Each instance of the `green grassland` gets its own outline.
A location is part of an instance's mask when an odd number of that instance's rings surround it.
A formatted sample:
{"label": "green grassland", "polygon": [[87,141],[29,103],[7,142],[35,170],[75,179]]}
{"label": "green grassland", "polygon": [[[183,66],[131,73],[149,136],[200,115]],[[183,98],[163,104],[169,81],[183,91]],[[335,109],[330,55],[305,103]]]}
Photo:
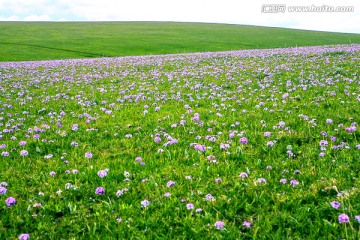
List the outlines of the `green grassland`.
{"label": "green grassland", "polygon": [[88,239],[308,239],[360,239],[360,145],[359,116],[360,88],[359,67],[360,45],[346,45],[334,47],[308,47],[293,49],[274,49],[220,53],[90,59],[83,60],[0,63],[0,167],[0,239],[23,239],[21,234],[30,234],[31,240]]}
{"label": "green grassland", "polygon": [[157,54],[233,50],[267,48],[323,45],[336,44],[360,43],[360,34],[335,33],[289,29],[238,25],[194,23],[150,22],[0,22],[0,61],[46,60],[55,59],[86,58]]}

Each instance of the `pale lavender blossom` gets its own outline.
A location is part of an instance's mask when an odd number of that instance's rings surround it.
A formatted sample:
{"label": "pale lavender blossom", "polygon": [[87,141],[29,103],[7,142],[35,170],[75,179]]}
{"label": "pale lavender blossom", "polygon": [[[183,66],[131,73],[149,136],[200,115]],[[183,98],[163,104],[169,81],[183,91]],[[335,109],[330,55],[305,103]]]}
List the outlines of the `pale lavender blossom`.
{"label": "pale lavender blossom", "polygon": [[27,150],[23,150],[20,152],[20,156],[27,156],[28,155],[28,151]]}
{"label": "pale lavender blossom", "polygon": [[146,200],[141,201],[141,206],[144,208],[148,207],[150,205],[150,201],[149,201],[145,199]]}
{"label": "pale lavender blossom", "polygon": [[243,222],[243,226],[248,227],[246,228],[251,228],[251,222],[245,221]]}
{"label": "pale lavender blossom", "polygon": [[333,122],[333,120],[331,119],[326,119],[326,123],[328,124],[332,124]]}
{"label": "pale lavender blossom", "polygon": [[270,137],[271,136],[271,132],[264,132],[264,136],[266,137]]}
{"label": "pale lavender blossom", "polygon": [[7,157],[10,155],[9,152],[5,151],[4,153],[3,151],[1,155]]}
{"label": "pale lavender blossom", "polygon": [[216,221],[218,222],[215,222],[214,226],[218,229],[223,229],[225,225],[225,223],[221,221]]}
{"label": "pale lavender blossom", "polygon": [[190,203],[188,203],[187,205],[186,203],[186,207],[189,211],[190,210],[194,209],[194,204]]}
{"label": "pale lavender blossom", "polygon": [[172,187],[176,185],[176,183],[175,182],[170,180],[170,181],[167,182],[167,187]]}
{"label": "pale lavender blossom", "polygon": [[53,157],[53,155],[51,154],[46,155],[44,157],[45,159],[49,159]]}
{"label": "pale lavender blossom", "polygon": [[217,178],[216,177],[215,182],[220,183],[222,182],[222,179],[221,178]]}
{"label": "pale lavender blossom", "polygon": [[287,180],[283,178],[284,179],[280,179],[280,183],[286,184],[287,182]]}
{"label": "pale lavender blossom", "polygon": [[241,173],[240,173],[239,177],[244,179],[245,178],[249,177],[248,176],[248,174],[244,172],[243,172]]}
{"label": "pale lavender blossom", "polygon": [[341,204],[340,203],[336,201],[333,201],[329,204],[334,208],[336,209],[340,208]]}
{"label": "pale lavender blossom", "polygon": [[213,195],[211,194],[206,194],[205,199],[208,201],[210,201],[214,199]]}
{"label": "pale lavender blossom", "polygon": [[295,186],[299,184],[300,183],[296,180],[290,180],[290,185]]}
{"label": "pale lavender blossom", "polygon": [[124,191],[123,190],[119,190],[116,192],[116,196],[120,196],[124,194]]}
{"label": "pale lavender blossom", "polygon": [[30,239],[30,235],[26,233],[24,233],[19,236],[19,240],[26,240]]}
{"label": "pale lavender blossom", "polygon": [[98,171],[97,175],[101,178],[105,178],[103,177],[107,176],[107,171],[105,170],[100,170],[101,171]]}
{"label": "pale lavender blossom", "polygon": [[0,187],[0,194],[2,194],[2,195],[7,193],[7,189],[4,187]]}
{"label": "pale lavender blossom", "polygon": [[258,181],[258,183],[262,183],[266,184],[267,182],[265,178],[259,178]]}
{"label": "pale lavender blossom", "polygon": [[206,146],[200,144],[196,144],[194,147],[195,150],[202,151],[202,152],[206,151]]}

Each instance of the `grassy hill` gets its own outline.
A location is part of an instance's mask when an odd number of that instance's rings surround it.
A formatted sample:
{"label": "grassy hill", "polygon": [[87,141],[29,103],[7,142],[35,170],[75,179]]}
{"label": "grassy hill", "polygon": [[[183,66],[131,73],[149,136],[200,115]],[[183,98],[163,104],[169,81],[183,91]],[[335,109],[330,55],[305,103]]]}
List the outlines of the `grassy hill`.
{"label": "grassy hill", "polygon": [[360,43],[360,34],[333,33],[327,32],[298,30],[290,29],[222,24],[188,23],[155,22],[0,22],[0,61],[44,60],[55,59],[82,58],[105,57],[138,55],[195,52],[233,50],[263,48],[272,48],[296,46]]}

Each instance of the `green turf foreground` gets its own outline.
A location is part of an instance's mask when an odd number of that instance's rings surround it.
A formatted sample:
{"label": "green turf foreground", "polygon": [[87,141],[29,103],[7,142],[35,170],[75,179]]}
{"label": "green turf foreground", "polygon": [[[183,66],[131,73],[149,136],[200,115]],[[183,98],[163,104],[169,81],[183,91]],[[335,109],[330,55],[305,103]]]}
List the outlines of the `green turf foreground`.
{"label": "green turf foreground", "polygon": [[44,60],[57,59],[104,57],[119,56],[178,53],[251,49],[288,47],[318,45],[339,44],[360,43],[360,34],[349,34],[296,30],[277,28],[219,24],[191,23],[151,22],[0,22],[0,61]]}
{"label": "green turf foreground", "polygon": [[360,45],[343,46],[234,51],[230,52],[52,61],[16,62],[0,62],[0,239],[26,239],[28,233],[32,240],[40,239],[219,239],[360,239],[360,144],[359,117],[360,113],[359,70]]}

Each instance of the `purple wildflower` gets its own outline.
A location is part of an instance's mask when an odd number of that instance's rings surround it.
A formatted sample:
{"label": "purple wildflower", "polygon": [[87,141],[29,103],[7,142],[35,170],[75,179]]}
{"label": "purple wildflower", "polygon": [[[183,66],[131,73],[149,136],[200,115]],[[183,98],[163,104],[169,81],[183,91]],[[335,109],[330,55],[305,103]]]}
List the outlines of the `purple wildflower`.
{"label": "purple wildflower", "polygon": [[170,180],[167,184],[167,187],[171,187],[176,185],[175,182],[174,182]]}
{"label": "purple wildflower", "polygon": [[251,228],[251,223],[247,221],[244,221],[243,226],[248,227],[246,228]]}
{"label": "purple wildflower", "polygon": [[120,196],[124,194],[124,191],[123,190],[119,190],[116,192],[116,196]]}
{"label": "purple wildflower", "polygon": [[103,187],[100,187],[96,188],[95,194],[100,195],[104,195],[105,193],[105,189]]}
{"label": "purple wildflower", "polygon": [[356,215],[355,217],[355,221],[356,219],[360,224],[360,215]]}
{"label": "purple wildflower", "polygon": [[287,180],[283,178],[284,179],[280,179],[280,183],[286,184],[287,182]]}
{"label": "purple wildflower", "polygon": [[149,201],[145,199],[146,200],[141,201],[141,205],[144,209],[145,208],[150,205],[150,201]]}
{"label": "purple wildflower", "polygon": [[290,180],[290,185],[295,186],[299,184],[300,183],[296,180]]}
{"label": "purple wildflower", "polygon": [[20,156],[27,156],[28,155],[28,151],[27,150],[23,150],[20,152]]}
{"label": "purple wildflower", "polygon": [[53,157],[53,155],[51,154],[46,155],[44,157],[45,159],[49,159]]}
{"label": "purple wildflower", "polygon": [[86,152],[85,154],[85,158],[92,158],[93,156],[94,155],[90,152]]}
{"label": "purple wildflower", "polygon": [[248,139],[246,137],[242,137],[241,139],[240,137],[240,143],[243,144],[247,144],[248,143]]}
{"label": "purple wildflower", "polygon": [[7,157],[9,156],[9,152],[5,151],[4,153],[3,151],[1,155]]}
{"label": "purple wildflower", "polygon": [[8,207],[12,206],[16,203],[16,199],[14,197],[10,197],[5,200],[6,204]]}
{"label": "purple wildflower", "polygon": [[186,204],[186,208],[189,210],[194,209],[194,204],[190,203],[188,204]]}
{"label": "purple wildflower", "polygon": [[265,178],[259,178],[258,181],[258,183],[262,183],[266,184],[267,183]]}
{"label": "purple wildflower", "polygon": [[225,223],[221,221],[216,221],[218,222],[215,222],[214,226],[218,229],[223,229],[225,225]]}
{"label": "purple wildflower", "polygon": [[324,140],[321,140],[319,144],[321,145],[319,146],[327,146],[328,145],[328,141]]}
{"label": "purple wildflower", "polygon": [[264,136],[266,137],[270,137],[271,135],[271,133],[269,132],[264,132]]}
{"label": "purple wildflower", "polygon": [[349,218],[347,214],[343,213],[344,214],[340,214],[338,218],[340,224],[341,223],[345,223],[349,222]]}
{"label": "purple wildflower", "polygon": [[36,203],[32,206],[35,208],[38,207],[42,207],[42,204],[40,203]]}
{"label": "purple wildflower", "polygon": [[196,144],[194,147],[195,150],[202,151],[202,152],[206,151],[206,146],[200,144]]}
{"label": "purple wildflower", "polygon": [[19,240],[26,240],[30,239],[30,235],[26,233],[24,233],[19,236]]}
{"label": "purple wildflower", "polygon": [[4,187],[0,187],[0,194],[6,194],[7,193],[7,189]]}
{"label": "purple wildflower", "polygon": [[205,197],[206,200],[209,201],[214,199],[214,198],[212,194],[207,194]]}
{"label": "purple wildflower", "polygon": [[244,179],[245,178],[249,177],[248,176],[248,174],[244,172],[243,172],[241,173],[240,173],[239,177]]}
{"label": "purple wildflower", "polygon": [[334,201],[330,203],[331,206],[336,209],[340,208],[341,204],[339,202],[335,201]]}
{"label": "purple wildflower", "polygon": [[97,175],[101,178],[105,178],[103,177],[107,176],[107,171],[105,170],[100,170],[101,171],[98,171]]}

